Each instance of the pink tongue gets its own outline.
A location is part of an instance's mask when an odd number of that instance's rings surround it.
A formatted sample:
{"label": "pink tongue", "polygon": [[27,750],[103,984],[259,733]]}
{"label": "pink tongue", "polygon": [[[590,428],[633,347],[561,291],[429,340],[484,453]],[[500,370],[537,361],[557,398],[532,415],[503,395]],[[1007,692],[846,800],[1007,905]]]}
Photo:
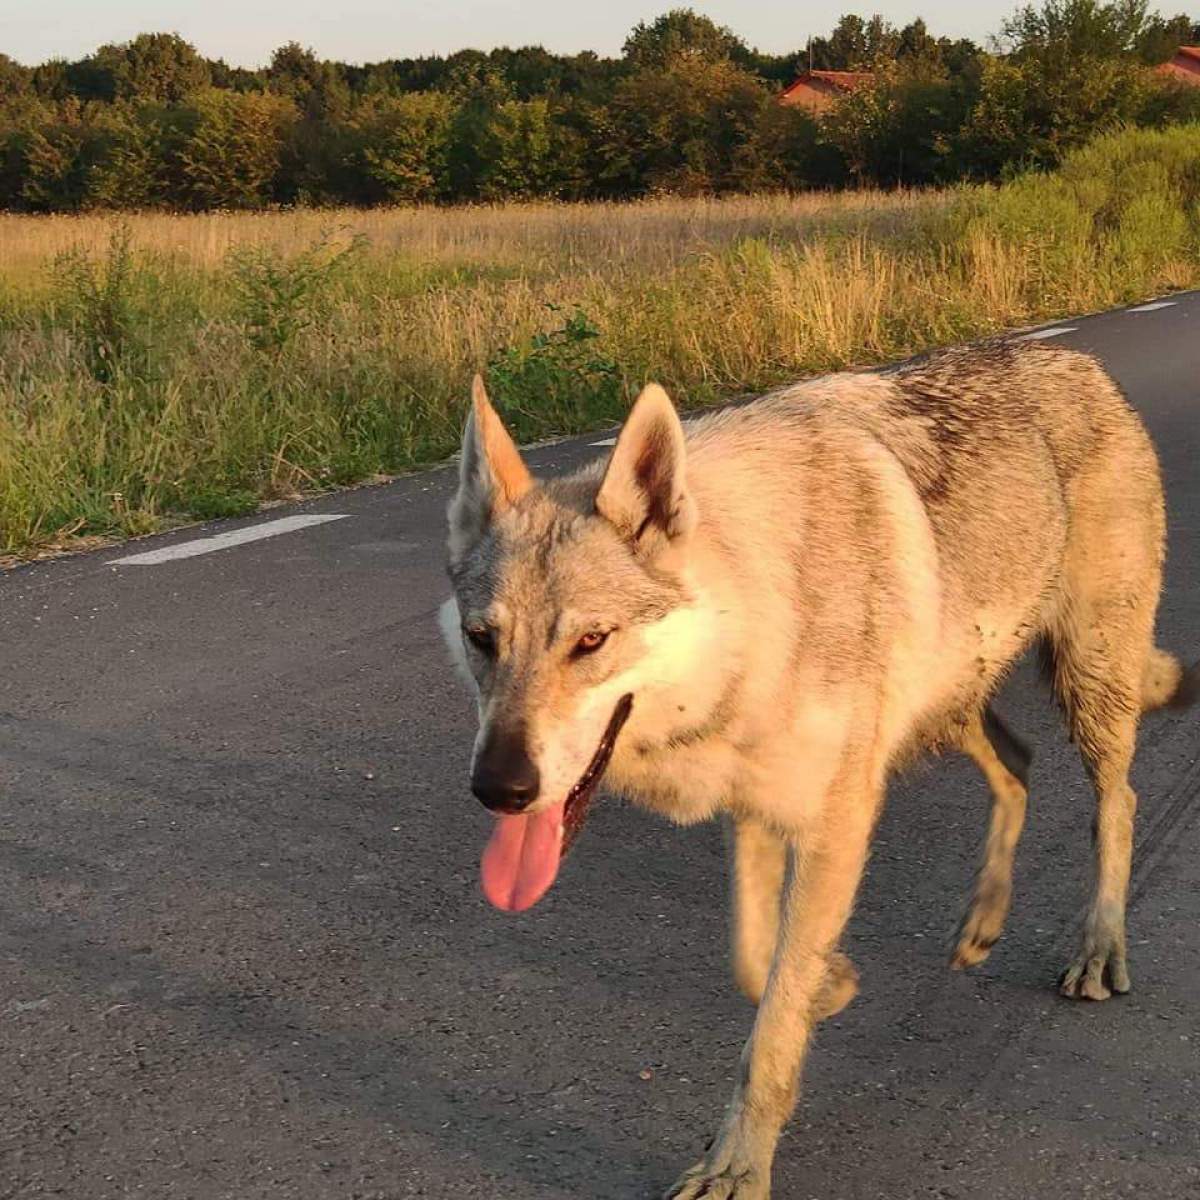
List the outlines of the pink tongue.
{"label": "pink tongue", "polygon": [[493,905],[505,911],[520,912],[531,907],[545,894],[555,880],[559,868],[562,840],[561,832],[565,807],[565,802],[531,815],[497,815],[492,835],[483,853],[481,864],[481,880],[483,893]]}

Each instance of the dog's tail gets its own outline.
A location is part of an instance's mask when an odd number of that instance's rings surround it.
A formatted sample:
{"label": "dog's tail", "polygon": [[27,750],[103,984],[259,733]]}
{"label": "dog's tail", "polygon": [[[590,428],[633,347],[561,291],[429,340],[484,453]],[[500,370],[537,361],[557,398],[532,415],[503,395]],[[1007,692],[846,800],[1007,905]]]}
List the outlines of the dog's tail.
{"label": "dog's tail", "polygon": [[1156,647],[1151,652],[1143,673],[1142,696],[1143,711],[1147,712],[1166,707],[1175,710],[1183,710],[1200,700],[1200,661],[1185,669],[1176,656]]}

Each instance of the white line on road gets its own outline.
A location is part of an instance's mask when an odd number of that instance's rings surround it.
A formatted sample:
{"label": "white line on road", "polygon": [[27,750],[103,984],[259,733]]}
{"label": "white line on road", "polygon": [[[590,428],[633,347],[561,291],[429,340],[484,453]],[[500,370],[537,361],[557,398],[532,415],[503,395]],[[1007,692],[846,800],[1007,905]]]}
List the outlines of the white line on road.
{"label": "white line on road", "polygon": [[1151,312],[1170,307],[1175,306],[1177,302],[1171,301],[1158,301],[1130,308],[1127,311],[1131,313],[1138,313]]}
{"label": "white line on road", "polygon": [[243,544],[284,534],[307,527],[344,519],[350,514],[307,514],[288,517],[185,542],[138,554],[111,560],[108,565],[151,565],[206,554]]}
{"label": "white line on road", "polygon": [[592,447],[608,447],[616,445],[616,437],[611,438],[605,439],[593,442],[589,444]]}
{"label": "white line on road", "polygon": [[1020,336],[1016,340],[1026,341],[1035,340],[1042,340],[1059,336],[1068,333],[1076,331],[1077,327],[1072,327],[1057,326],[1039,330]]}

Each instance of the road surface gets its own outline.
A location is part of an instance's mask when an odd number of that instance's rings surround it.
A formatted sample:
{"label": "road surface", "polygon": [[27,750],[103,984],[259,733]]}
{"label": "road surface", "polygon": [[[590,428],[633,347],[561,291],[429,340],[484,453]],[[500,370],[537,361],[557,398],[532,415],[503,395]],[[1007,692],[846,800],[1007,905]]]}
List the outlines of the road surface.
{"label": "road surface", "polygon": [[[454,475],[443,469],[257,516],[10,571],[0,587],[0,1197],[372,1200],[619,1200],[653,1196],[701,1151],[718,1118],[752,1011],[733,991],[726,968],[723,866],[717,829],[678,830],[610,801],[600,805],[550,897],[516,919],[489,910],[477,890],[477,859],[490,820],[465,787],[472,707],[447,670],[433,616],[446,591],[441,564],[442,515]],[[985,785],[957,759],[920,767],[895,785],[848,942],[864,981],[857,1001],[821,1031],[775,1172],[779,1199],[1200,1197],[1200,716],[1168,714],[1146,723],[1134,777],[1143,802],[1130,922],[1134,993],[1101,1006],[1059,1001],[1052,986],[1071,949],[1087,882],[1091,802],[1081,768],[1031,670],[1020,670],[998,707],[1036,746],[1030,811],[1009,931],[981,970],[953,975],[944,962],[985,823]],[[1100,353],[1145,416],[1163,457],[1172,535],[1160,640],[1190,657],[1200,651],[1200,293],[1158,307],[1067,322],[1041,333]],[[537,467],[565,466],[599,452],[586,439],[534,451]],[[337,516],[253,541],[224,536],[290,517]]]}

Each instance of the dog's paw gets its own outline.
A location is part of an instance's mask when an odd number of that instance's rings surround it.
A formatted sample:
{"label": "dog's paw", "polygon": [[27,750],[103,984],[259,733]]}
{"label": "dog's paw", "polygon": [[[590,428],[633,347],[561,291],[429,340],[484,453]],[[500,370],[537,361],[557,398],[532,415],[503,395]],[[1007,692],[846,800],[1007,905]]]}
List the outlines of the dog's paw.
{"label": "dog's paw", "polygon": [[841,952],[835,952],[831,957],[826,977],[814,1006],[814,1018],[818,1021],[823,1021],[841,1012],[854,998],[858,991],[859,973],[847,956]]}
{"label": "dog's paw", "polygon": [[706,1161],[698,1164],[683,1174],[662,1196],[662,1200],[769,1200],[770,1190],[769,1179],[752,1168],[740,1171],[731,1167],[719,1168],[711,1166]]}
{"label": "dog's paw", "polygon": [[992,912],[973,906],[965,916],[959,928],[955,948],[950,959],[950,967],[955,970],[963,970],[977,965],[986,960],[1002,931],[1003,917],[997,920]]}
{"label": "dog's paw", "polygon": [[984,962],[1002,934],[1010,903],[1011,889],[1005,882],[985,879],[980,882],[969,906],[960,923],[956,937],[956,945],[950,959],[950,967],[958,971]]}
{"label": "dog's paw", "polygon": [[1116,939],[1092,940],[1070,965],[1060,979],[1059,993],[1069,998],[1101,1001],[1109,999],[1113,993],[1124,994],[1130,992],[1131,984],[1124,949]]}

